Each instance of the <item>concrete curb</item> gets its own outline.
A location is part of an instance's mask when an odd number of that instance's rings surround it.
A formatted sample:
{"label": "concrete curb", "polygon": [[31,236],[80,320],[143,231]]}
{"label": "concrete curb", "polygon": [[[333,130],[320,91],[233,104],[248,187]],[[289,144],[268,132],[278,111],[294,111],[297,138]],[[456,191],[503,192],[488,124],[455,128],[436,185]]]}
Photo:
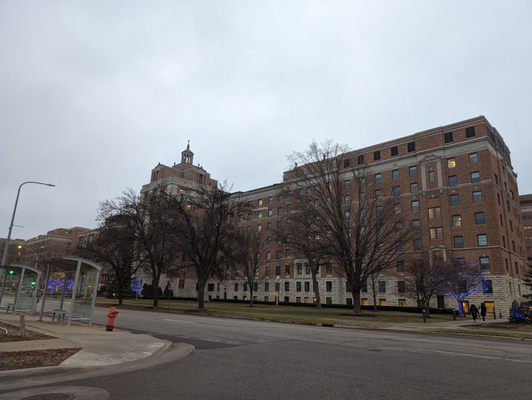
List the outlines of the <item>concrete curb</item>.
{"label": "concrete curb", "polygon": [[0,373],[0,393],[37,386],[45,385],[58,382],[66,382],[81,379],[91,378],[106,375],[115,375],[152,367],[181,359],[187,356],[195,350],[194,346],[184,343],[171,343],[166,341],[165,345],[151,355],[145,358],[121,364],[116,364],[103,367],[70,367],[62,366],[34,368],[21,370],[5,371]]}

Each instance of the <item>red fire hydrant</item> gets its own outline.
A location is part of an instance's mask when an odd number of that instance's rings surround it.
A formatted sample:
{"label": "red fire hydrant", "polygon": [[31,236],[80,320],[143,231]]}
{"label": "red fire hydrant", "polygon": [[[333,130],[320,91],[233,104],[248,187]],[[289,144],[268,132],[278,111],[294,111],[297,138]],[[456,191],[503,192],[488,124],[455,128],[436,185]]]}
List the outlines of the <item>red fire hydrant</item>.
{"label": "red fire hydrant", "polygon": [[106,331],[113,331],[115,319],[119,312],[116,308],[115,306],[111,306],[107,314]]}

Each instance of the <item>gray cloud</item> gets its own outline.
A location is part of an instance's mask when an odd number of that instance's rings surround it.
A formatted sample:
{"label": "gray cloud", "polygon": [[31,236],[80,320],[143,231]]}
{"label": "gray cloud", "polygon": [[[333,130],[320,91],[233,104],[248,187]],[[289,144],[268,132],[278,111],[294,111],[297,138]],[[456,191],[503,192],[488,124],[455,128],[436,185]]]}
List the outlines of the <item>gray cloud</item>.
{"label": "gray cloud", "polygon": [[25,229],[16,228],[14,236],[27,238],[53,228],[78,225],[92,227],[98,202],[116,196],[127,187],[138,188],[148,181],[151,168],[159,162],[170,164],[178,160],[188,138],[199,162],[217,179],[232,182],[235,190],[244,190],[280,181],[288,153],[305,147],[312,139],[321,140],[327,138],[359,148],[432,127],[483,114],[498,128],[511,149],[521,193],[532,192],[528,138],[532,97],[532,11],[531,2],[463,1],[432,2],[420,1],[343,2],[339,1],[280,1],[260,2],[238,1],[136,1],[0,1],[0,129],[3,144],[0,149],[1,187],[0,220],[6,235],[17,186],[25,179],[52,181],[58,188],[25,187],[15,222]]}

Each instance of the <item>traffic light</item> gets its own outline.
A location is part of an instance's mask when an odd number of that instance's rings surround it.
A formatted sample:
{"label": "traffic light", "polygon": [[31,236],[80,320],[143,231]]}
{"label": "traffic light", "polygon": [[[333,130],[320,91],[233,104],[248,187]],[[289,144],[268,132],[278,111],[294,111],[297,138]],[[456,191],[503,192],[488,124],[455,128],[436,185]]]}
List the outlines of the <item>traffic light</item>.
{"label": "traffic light", "polygon": [[9,269],[8,272],[9,275],[13,275],[14,274],[14,270],[13,269]]}
{"label": "traffic light", "polygon": [[36,284],[36,283],[35,279],[32,279],[31,284],[33,286],[37,285]]}

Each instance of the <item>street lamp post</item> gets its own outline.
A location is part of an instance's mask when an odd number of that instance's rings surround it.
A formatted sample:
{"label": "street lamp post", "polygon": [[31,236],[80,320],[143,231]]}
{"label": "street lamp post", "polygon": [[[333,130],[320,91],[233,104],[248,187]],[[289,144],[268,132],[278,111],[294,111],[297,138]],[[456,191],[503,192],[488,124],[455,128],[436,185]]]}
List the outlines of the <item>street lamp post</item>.
{"label": "street lamp post", "polygon": [[16,212],[20,193],[22,186],[26,184],[35,184],[53,187],[56,186],[50,183],[46,183],[35,181],[27,181],[20,184],[18,188],[16,199],[12,215],[11,222],[9,228],[2,259],[0,266],[5,267],[7,262],[9,244],[10,240]]}

